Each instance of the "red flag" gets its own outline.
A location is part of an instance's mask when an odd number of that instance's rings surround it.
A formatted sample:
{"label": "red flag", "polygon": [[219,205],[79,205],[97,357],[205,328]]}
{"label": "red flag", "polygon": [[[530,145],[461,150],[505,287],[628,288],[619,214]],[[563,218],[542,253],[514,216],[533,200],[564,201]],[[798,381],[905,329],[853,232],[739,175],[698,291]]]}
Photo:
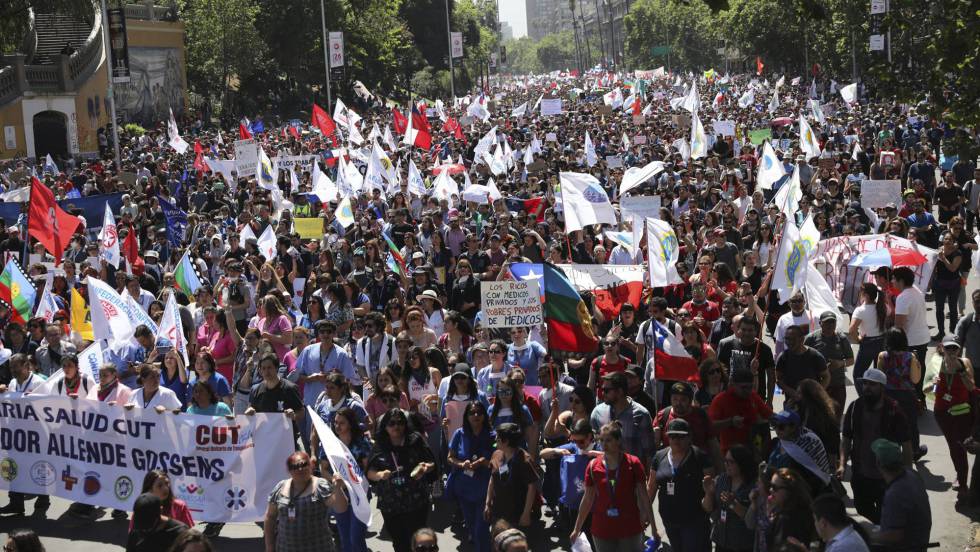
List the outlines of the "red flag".
{"label": "red flag", "polygon": [[428,122],[426,121],[424,126],[416,122],[420,119],[424,120],[425,118],[419,114],[417,109],[413,108],[411,116],[412,116],[412,129],[415,134],[413,139],[413,143],[415,146],[427,151],[431,149],[431,135],[428,129]]}
{"label": "red flag", "polygon": [[194,150],[195,154],[200,155],[202,154],[204,150],[199,141],[195,140],[194,146]]}
{"label": "red flag", "polygon": [[295,139],[300,140],[301,138],[299,133],[296,127],[289,124],[288,128],[290,133]]}
{"label": "red flag", "polygon": [[641,115],[642,102],[639,96],[634,92],[635,97],[633,103],[633,115],[636,116]]}
{"label": "red flag", "polygon": [[335,146],[337,145],[336,128],[335,123],[328,113],[316,104],[314,102],[312,113],[312,124],[321,131],[324,137],[330,137],[330,138]]}
{"label": "red flag", "polygon": [[65,211],[57,204],[53,192],[33,176],[28,212],[29,222],[29,236],[33,237],[44,246],[46,250],[54,256],[56,265],[60,264],[65,250],[72,236],[81,224],[81,220]]}
{"label": "red flag", "polygon": [[422,108],[413,108],[411,116],[412,116],[412,125],[414,129],[424,129],[426,133],[431,134],[431,126],[427,118],[424,114],[424,103]]}
{"label": "red flag", "polygon": [[405,116],[401,114],[397,108],[392,107],[393,123],[394,128],[397,133],[404,135],[407,129],[408,124],[408,120]]}
{"label": "red flag", "polygon": [[251,139],[252,135],[247,128],[244,123],[240,123],[239,127],[239,131],[240,139],[244,140],[247,139]]}
{"label": "red flag", "polygon": [[135,229],[130,225],[128,233],[122,244],[122,254],[127,260],[134,274],[141,275],[145,266],[143,261],[139,254],[139,246]]}
{"label": "red flag", "polygon": [[445,132],[453,134],[454,137],[459,140],[465,140],[465,137],[463,133],[460,125],[457,119],[450,117],[448,117],[446,121],[443,125],[442,130]]}
{"label": "red flag", "polygon": [[199,174],[204,172],[206,170],[210,170],[203,158],[203,154],[199,152],[196,154],[194,164],[193,162],[193,167]]}
{"label": "red flag", "polygon": [[757,75],[762,75],[764,65],[761,59],[761,57],[757,56],[756,62],[757,70]]}
{"label": "red flag", "polygon": [[523,204],[524,210],[530,214],[535,216],[537,222],[544,222],[544,209],[540,208],[543,198],[544,197],[534,197],[532,198],[523,200]]}

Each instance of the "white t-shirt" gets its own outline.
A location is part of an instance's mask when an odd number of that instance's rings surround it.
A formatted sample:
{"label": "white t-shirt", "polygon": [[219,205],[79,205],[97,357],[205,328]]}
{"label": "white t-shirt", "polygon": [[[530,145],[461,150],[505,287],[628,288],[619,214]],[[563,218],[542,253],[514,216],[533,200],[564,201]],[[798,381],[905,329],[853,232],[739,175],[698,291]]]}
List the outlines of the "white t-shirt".
{"label": "white t-shirt", "polygon": [[179,399],[173,391],[161,385],[149,401],[144,401],[143,389],[139,388],[134,391],[129,401],[134,404],[136,408],[145,409],[153,409],[157,406],[163,406],[168,410],[174,410],[181,409],[182,405]]}
{"label": "white t-shirt", "polygon": [[774,333],[775,347],[774,355],[778,360],[778,357],[785,348],[785,334],[787,329],[791,326],[803,326],[805,335],[810,332],[811,319],[808,311],[804,310],[802,314],[797,316],[791,311],[784,314],[778,319]]}
{"label": "white t-shirt", "polygon": [[930,343],[930,337],[928,323],[926,319],[926,306],[923,293],[916,287],[912,286],[902,291],[895,299],[895,315],[906,315],[905,333],[908,339],[909,346],[919,346]]}
{"label": "white t-shirt", "polygon": [[875,305],[863,304],[856,308],[851,316],[852,320],[860,320],[861,323],[858,330],[860,335],[864,337],[877,337],[882,335],[883,331],[878,322],[878,318]]}

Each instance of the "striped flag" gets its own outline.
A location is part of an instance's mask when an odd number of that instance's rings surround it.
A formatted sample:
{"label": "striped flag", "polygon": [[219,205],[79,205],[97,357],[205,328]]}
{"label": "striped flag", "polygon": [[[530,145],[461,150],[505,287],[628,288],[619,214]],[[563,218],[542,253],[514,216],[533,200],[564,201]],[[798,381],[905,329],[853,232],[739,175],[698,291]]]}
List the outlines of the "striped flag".
{"label": "striped flag", "polygon": [[37,291],[33,283],[22,270],[17,260],[11,259],[7,263],[0,277],[0,300],[8,305],[11,311],[11,320],[25,325],[30,318],[33,311],[34,303],[37,296]]}
{"label": "striped flag", "polygon": [[197,290],[203,286],[203,282],[196,266],[191,260],[189,256],[189,251],[186,251],[177,264],[174,270],[174,276],[177,288],[179,289],[189,298],[194,296]]}

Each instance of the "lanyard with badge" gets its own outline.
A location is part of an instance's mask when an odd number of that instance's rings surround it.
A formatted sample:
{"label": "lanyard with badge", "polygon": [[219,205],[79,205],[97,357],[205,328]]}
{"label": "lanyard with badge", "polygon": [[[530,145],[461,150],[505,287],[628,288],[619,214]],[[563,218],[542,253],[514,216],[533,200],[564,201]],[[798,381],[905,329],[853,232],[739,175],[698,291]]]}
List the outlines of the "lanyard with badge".
{"label": "lanyard with badge", "polygon": [[391,454],[392,461],[394,466],[394,470],[396,474],[391,480],[393,485],[397,486],[401,486],[405,484],[406,480],[402,473],[402,469],[399,465],[394,451],[392,451]]}
{"label": "lanyard with badge", "polygon": [[[309,489],[313,482],[312,477],[307,484],[299,493],[295,494],[292,493],[292,489],[290,489],[289,502],[287,509],[288,520],[292,521],[295,520],[297,516],[297,511],[295,506],[294,501],[305,493],[307,489]],[[290,487],[292,487],[292,483],[290,483]]]}
{"label": "lanyard with badge", "polygon": [[34,376],[32,371],[29,377],[22,385],[18,384],[17,389],[18,392],[24,392],[30,389],[30,385],[32,381]]}
{"label": "lanyard with badge", "polygon": [[672,451],[668,450],[666,456],[667,461],[672,473],[672,480],[666,481],[666,490],[668,496],[675,496],[675,480],[677,476],[677,468],[674,464],[672,458],[671,452]]}
{"label": "lanyard with badge", "polygon": [[620,515],[618,509],[616,506],[616,498],[615,491],[622,462],[626,460],[624,456],[620,463],[614,471],[610,470],[605,459],[603,459],[603,463],[606,473],[606,480],[609,488],[610,502],[610,507],[606,510],[606,515],[611,518],[616,518]]}

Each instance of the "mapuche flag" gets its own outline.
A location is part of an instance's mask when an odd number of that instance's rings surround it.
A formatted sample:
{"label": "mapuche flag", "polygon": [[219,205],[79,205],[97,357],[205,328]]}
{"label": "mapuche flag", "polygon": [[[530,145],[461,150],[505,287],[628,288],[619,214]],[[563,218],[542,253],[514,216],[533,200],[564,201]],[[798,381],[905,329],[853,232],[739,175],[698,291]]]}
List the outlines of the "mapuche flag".
{"label": "mapuche flag", "polygon": [[543,309],[544,319],[548,329],[548,344],[550,349],[577,352],[594,352],[598,345],[598,339],[592,324],[592,317],[581,297],[566,277],[556,266],[549,263],[515,263],[510,265],[510,271],[514,278],[519,280],[538,279],[543,295]]}
{"label": "mapuche flag", "polygon": [[65,250],[72,236],[81,224],[81,220],[65,211],[57,204],[53,192],[33,176],[28,214],[29,218],[29,236],[35,237],[55,259],[55,265],[60,264]]}
{"label": "mapuche flag", "polygon": [[37,291],[33,283],[24,273],[16,261],[12,258],[7,263],[0,277],[0,299],[10,307],[12,321],[26,326],[27,322],[31,317],[37,295]]}

